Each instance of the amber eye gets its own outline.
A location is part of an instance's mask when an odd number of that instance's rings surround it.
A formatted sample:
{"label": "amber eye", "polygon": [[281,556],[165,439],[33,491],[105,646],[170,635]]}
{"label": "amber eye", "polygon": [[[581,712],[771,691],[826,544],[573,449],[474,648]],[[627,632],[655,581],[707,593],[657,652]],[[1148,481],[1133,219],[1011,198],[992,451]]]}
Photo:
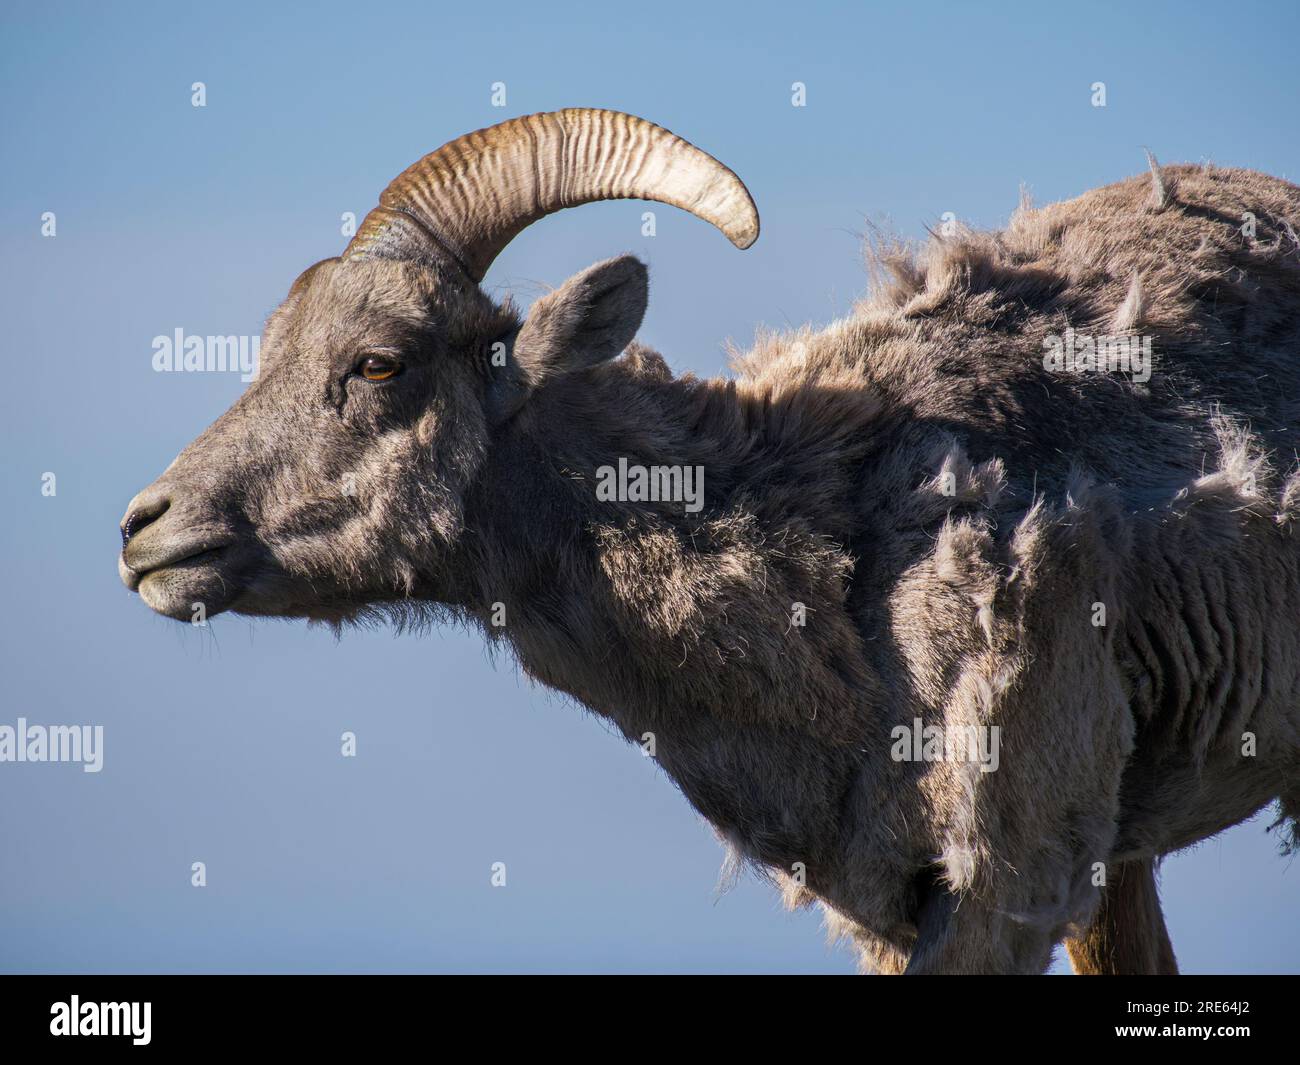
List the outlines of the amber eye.
{"label": "amber eye", "polygon": [[357,373],[366,380],[375,382],[387,380],[397,375],[401,370],[400,364],[392,360],[377,356],[368,356],[359,363]]}

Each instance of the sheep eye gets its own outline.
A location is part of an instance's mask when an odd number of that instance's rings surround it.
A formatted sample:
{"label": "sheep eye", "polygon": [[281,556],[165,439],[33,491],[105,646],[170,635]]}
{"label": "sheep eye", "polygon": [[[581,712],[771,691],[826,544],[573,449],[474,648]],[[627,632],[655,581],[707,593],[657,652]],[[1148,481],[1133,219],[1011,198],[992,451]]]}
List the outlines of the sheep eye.
{"label": "sheep eye", "polygon": [[376,356],[366,356],[359,364],[356,372],[364,379],[370,381],[384,381],[397,375],[402,369],[401,365],[393,360]]}

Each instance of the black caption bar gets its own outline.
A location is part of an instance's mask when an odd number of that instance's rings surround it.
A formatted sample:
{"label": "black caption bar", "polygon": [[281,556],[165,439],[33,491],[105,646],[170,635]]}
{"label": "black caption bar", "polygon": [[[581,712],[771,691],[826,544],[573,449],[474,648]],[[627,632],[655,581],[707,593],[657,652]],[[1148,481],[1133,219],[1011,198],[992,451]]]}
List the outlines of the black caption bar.
{"label": "black caption bar", "polygon": [[189,976],[0,976],[0,1045],[5,1051],[116,1050],[133,1053],[299,1048],[376,1050],[420,1044],[450,1048],[449,1039],[477,1041],[489,1055],[518,1040],[532,1052],[546,1048],[610,1052],[620,1034],[686,1051],[705,1032],[733,1047],[752,1039],[772,1040],[796,1055],[853,1031],[864,1054],[901,1040],[919,1049],[976,1042],[991,1050],[1042,1049],[1044,1035],[1075,1048],[1161,1043],[1183,1050],[1197,1042],[1217,1053],[1280,1048],[1293,1040],[1297,977],[1061,978],[933,977],[919,981],[903,978],[605,977]]}

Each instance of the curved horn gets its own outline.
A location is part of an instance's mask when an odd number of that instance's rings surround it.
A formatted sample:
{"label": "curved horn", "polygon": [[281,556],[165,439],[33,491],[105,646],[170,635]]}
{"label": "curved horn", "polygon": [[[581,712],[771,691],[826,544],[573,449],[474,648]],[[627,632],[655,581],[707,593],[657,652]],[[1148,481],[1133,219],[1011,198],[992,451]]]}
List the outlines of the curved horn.
{"label": "curved horn", "polygon": [[343,257],[423,258],[449,256],[477,283],[503,248],[528,225],[558,210],[600,200],[630,198],[653,200],[682,208],[719,228],[738,248],[748,248],[759,236],[759,218],[753,201],[741,180],[718,160],[657,125],[631,115],[600,109],[568,109],[518,118],[456,138],[412,165],[390,183],[347,247]]}

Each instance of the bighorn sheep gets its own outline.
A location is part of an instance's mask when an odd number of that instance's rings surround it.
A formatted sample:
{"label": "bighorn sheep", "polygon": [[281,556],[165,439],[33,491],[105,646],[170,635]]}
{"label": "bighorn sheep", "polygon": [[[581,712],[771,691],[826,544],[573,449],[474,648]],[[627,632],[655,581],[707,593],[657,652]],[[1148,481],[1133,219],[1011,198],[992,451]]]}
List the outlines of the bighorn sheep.
{"label": "bighorn sheep", "polygon": [[[886,972],[1042,972],[1063,937],[1080,972],[1174,971],[1152,875],[1156,860],[1279,802],[1293,846],[1300,800],[1298,477],[1276,467],[1300,449],[1300,188],[1253,171],[1170,166],[1037,211],[1024,204],[1002,233],[941,233],[917,255],[876,247],[872,298],[823,330],[766,337],[738,361],[735,380],[674,378],[658,355],[633,342],[647,303],[647,269],[628,255],[596,264],[536,301],[524,320],[478,287],[494,258],[524,227],[561,208],[626,196],[685,207],[745,249],[758,237],[758,214],[741,180],[710,156],[642,119],[596,109],[525,116],[454,140],[409,168],[388,187],[343,254],[304,271],[266,325],[261,373],[238,401],[127,507],[120,575],[156,611],[177,619],[223,610],[324,620],[470,618],[511,647],[530,675],[577,698],[653,751],[666,772],[742,857],[780,882],[791,905],[820,901],[834,932],[853,938],[868,969]],[[599,491],[610,468],[704,470],[702,505],[693,509],[661,492]]]}

